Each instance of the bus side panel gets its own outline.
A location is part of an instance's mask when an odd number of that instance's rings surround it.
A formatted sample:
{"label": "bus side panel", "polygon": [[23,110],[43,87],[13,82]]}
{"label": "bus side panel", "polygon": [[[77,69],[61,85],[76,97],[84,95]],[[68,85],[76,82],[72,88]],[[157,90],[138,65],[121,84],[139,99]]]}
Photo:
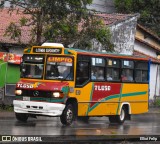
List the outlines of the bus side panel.
{"label": "bus side panel", "polygon": [[86,116],[88,110],[88,106],[90,102],[90,95],[92,95],[92,91],[93,87],[92,88],[92,83],[90,83],[88,84],[82,88],[75,88],[74,93],[70,94],[70,97],[75,97],[77,99],[78,103],[78,116]]}
{"label": "bus side panel", "polygon": [[148,103],[147,102],[145,103],[131,103],[131,114],[139,114],[143,113],[148,112]]}
{"label": "bus side panel", "polygon": [[148,111],[148,84],[140,84],[142,85],[137,84],[125,83],[124,84],[118,83],[97,82],[96,82],[92,83],[90,83],[85,86],[82,91],[82,88],[78,88],[75,90],[75,94],[78,101],[78,115],[81,116],[95,116],[112,115],[116,115],[120,114],[120,112],[122,104],[129,104],[131,114],[138,114],[143,113]]}
{"label": "bus side panel", "polygon": [[[111,102],[106,102],[108,103],[100,103],[95,107],[97,108],[91,107],[93,108],[90,108],[94,110],[90,110],[88,114],[90,116],[101,116],[112,115],[116,115],[117,108],[118,106],[118,102],[113,102],[115,103]],[[115,101],[118,101],[118,99],[116,100],[115,98]]]}
{"label": "bus side panel", "polygon": [[83,92],[81,88],[75,90],[78,91],[79,91],[79,95],[76,94],[78,92],[75,92],[75,94],[78,101],[78,115],[81,116],[91,116],[110,115],[115,115],[117,111],[118,103],[120,95],[121,88],[121,84],[116,83],[98,82],[93,82],[95,83],[90,83],[83,87]]}
{"label": "bus side panel", "polygon": [[[121,100],[121,103],[128,103],[130,104],[131,114],[138,114],[146,112],[148,112],[148,84],[123,84]],[[119,108],[119,112],[120,114],[120,110]]]}
{"label": "bus side panel", "polygon": [[81,116],[97,116],[112,115],[116,115],[118,104],[118,99],[115,99],[114,103],[113,101],[111,102],[107,101],[109,102],[98,102],[92,107],[91,107],[89,102],[85,103],[79,103],[78,106],[78,115]]}

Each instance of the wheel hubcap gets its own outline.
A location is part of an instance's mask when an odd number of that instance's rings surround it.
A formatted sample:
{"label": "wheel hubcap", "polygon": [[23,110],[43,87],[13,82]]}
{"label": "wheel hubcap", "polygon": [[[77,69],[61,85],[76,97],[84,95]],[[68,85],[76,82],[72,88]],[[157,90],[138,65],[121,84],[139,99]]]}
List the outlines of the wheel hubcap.
{"label": "wheel hubcap", "polygon": [[125,113],[123,109],[122,108],[120,116],[120,120],[123,121],[125,116]]}
{"label": "wheel hubcap", "polygon": [[72,122],[73,117],[73,113],[71,109],[68,109],[67,114],[67,121],[68,123]]}

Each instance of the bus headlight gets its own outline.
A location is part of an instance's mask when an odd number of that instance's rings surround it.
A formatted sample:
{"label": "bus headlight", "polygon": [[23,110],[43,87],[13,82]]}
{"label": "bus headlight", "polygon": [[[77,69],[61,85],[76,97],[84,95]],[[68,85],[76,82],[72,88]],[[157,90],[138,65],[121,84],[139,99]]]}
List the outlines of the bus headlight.
{"label": "bus headlight", "polygon": [[17,95],[21,95],[22,94],[22,90],[15,90],[15,94]]}
{"label": "bus headlight", "polygon": [[62,98],[63,97],[63,93],[57,92],[53,92],[52,97],[57,98]]}

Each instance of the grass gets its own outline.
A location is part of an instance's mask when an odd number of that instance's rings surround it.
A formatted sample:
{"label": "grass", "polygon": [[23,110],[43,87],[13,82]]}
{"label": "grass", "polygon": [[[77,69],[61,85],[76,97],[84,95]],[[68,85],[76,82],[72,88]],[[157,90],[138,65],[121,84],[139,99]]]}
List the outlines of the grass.
{"label": "grass", "polygon": [[0,104],[0,112],[4,111],[13,112],[14,110],[13,105],[10,105]]}

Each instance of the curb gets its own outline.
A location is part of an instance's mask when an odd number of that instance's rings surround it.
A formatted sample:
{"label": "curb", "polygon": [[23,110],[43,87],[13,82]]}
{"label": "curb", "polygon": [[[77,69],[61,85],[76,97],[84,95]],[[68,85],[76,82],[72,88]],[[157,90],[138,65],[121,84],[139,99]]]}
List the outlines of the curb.
{"label": "curb", "polygon": [[149,113],[160,113],[160,107],[153,107],[149,108],[148,114]]}
{"label": "curb", "polygon": [[0,111],[0,118],[6,119],[7,117],[7,119],[12,118],[16,117],[15,116],[15,113],[13,112]]}

